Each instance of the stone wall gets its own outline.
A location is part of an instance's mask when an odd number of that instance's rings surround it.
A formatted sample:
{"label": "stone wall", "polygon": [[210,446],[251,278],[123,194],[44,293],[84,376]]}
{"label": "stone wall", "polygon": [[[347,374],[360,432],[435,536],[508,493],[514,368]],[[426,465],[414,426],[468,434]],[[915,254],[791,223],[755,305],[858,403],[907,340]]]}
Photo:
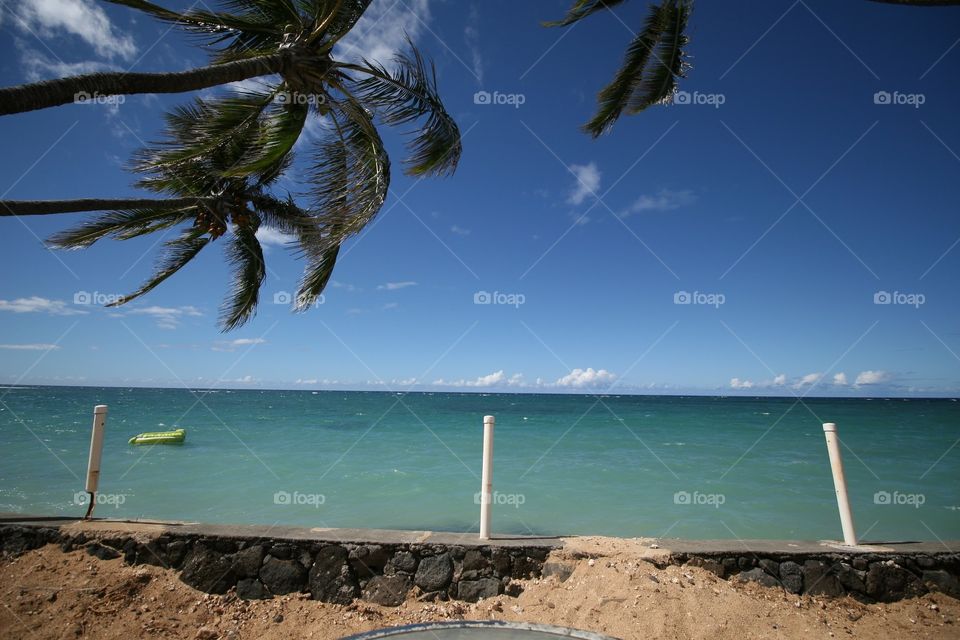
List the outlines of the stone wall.
{"label": "stone wall", "polygon": [[93,537],[83,533],[72,533],[55,528],[11,525],[0,527],[0,543],[5,553],[17,554],[49,544],[59,544],[64,551],[82,550],[101,559],[123,558],[128,564],[150,564],[179,571],[181,581],[203,592],[222,594],[235,587],[238,596],[247,599],[263,599],[294,592],[309,592],[315,600],[346,604],[356,597],[386,606],[399,606],[415,588],[422,599],[475,601],[500,594],[519,595],[521,586],[513,580],[539,576],[551,548],[535,546],[465,546],[432,544],[358,544],[258,538],[245,539],[166,534],[142,541],[131,535],[109,533]]}
{"label": "stone wall", "polygon": [[923,594],[929,591],[940,591],[960,599],[960,553],[915,554],[869,553],[847,554],[833,553],[820,555],[800,554],[765,554],[761,556],[745,552],[736,556],[717,554],[672,554],[669,563],[696,565],[721,577],[744,581],[754,581],[767,586],[780,587],[791,593],[830,596],[849,595],[865,602],[888,602]]}
{"label": "stone wall", "polygon": [[[247,536],[218,536],[189,533],[164,533],[155,536],[110,532],[89,533],[44,526],[0,524],[0,552],[15,555],[50,544],[58,544],[65,551],[81,550],[101,559],[123,558],[128,564],[150,564],[179,571],[180,579],[200,591],[222,594],[235,587],[240,598],[259,599],[294,592],[309,592],[315,600],[345,604],[356,598],[396,607],[413,591],[423,599],[474,601],[500,594],[519,595],[522,586],[516,580],[553,575],[564,581],[575,568],[569,561],[547,561],[551,546],[517,546],[436,544],[428,542],[388,543],[354,543]],[[649,559],[658,566],[677,565],[699,566],[725,579],[751,581],[793,593],[826,596],[850,595],[865,602],[893,601],[937,590],[960,599],[960,553],[799,553],[745,551],[741,553],[671,553]]]}

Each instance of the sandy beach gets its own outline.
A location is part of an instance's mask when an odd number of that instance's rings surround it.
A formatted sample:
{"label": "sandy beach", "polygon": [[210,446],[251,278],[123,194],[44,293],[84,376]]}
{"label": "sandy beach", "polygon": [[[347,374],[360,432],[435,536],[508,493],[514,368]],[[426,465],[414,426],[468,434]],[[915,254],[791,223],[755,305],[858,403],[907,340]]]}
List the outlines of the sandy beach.
{"label": "sandy beach", "polygon": [[222,596],[201,593],[181,582],[173,571],[151,566],[128,566],[120,559],[100,560],[81,550],[65,553],[53,544],[3,561],[0,570],[3,609],[0,618],[0,638],[181,638],[199,640],[257,638],[299,638],[332,639],[377,628],[428,621],[493,619],[545,623],[601,632],[624,640],[646,638],[892,638],[897,637],[960,638],[960,601],[936,592],[890,604],[864,604],[848,597],[836,599],[790,595],[781,589],[723,580],[699,568],[670,566],[660,570],[642,557],[647,552],[622,539],[588,538],[553,554],[550,559],[572,564],[576,569],[565,582],[556,577],[518,581],[524,591],[517,599],[501,595],[475,603],[419,601],[416,589],[403,605],[393,608],[358,601],[346,606],[309,600],[309,594],[294,594],[265,601],[243,601],[230,592]]}

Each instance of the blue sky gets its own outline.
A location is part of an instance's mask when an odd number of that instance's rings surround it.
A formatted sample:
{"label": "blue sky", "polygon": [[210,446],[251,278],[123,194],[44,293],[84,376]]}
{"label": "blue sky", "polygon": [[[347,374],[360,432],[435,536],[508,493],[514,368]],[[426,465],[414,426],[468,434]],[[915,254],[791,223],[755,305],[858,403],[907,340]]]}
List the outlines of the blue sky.
{"label": "blue sky", "polygon": [[[956,9],[903,8],[866,2],[697,3],[691,26],[691,68],[678,103],[621,120],[610,134],[596,141],[579,132],[647,9],[638,1],[563,31],[538,25],[562,14],[568,2],[376,0],[341,54],[386,57],[401,44],[404,29],[437,64],[440,90],[463,132],[464,156],[455,177],[414,181],[395,170],[389,199],[377,220],[343,252],[321,306],[296,316],[283,303],[303,268],[274,232],[264,231],[269,272],[257,318],[238,331],[221,335],[214,322],[230,276],[217,246],[145,298],[116,311],[85,303],[132,291],[148,275],[161,238],[101,243],[83,252],[50,252],[40,240],[84,217],[79,215],[0,219],[0,383],[507,391],[811,395],[958,395],[960,391],[960,301],[955,283],[960,270],[960,125],[957,121],[960,24]],[[189,98],[176,95],[129,97],[120,105],[73,105],[0,119],[0,192],[7,200],[136,195],[123,165],[143,142],[157,139],[162,111]],[[205,54],[175,32],[137,12],[84,0],[31,0],[0,12],[0,80],[4,85],[98,69],[177,70],[204,64]],[[402,156],[402,138],[389,134],[395,167]],[[296,166],[282,190],[303,190]]]}

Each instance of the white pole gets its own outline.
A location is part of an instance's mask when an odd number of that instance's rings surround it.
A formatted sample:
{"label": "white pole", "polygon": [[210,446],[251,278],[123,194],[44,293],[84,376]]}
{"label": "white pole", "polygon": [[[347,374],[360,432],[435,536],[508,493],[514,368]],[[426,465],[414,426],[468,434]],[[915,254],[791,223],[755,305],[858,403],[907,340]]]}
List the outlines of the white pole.
{"label": "white pole", "polygon": [[89,517],[93,510],[95,498],[94,494],[97,490],[100,476],[103,443],[106,417],[108,409],[108,405],[97,405],[94,409],[94,416],[91,437],[85,490],[89,493],[90,503],[85,517]]}
{"label": "white pole", "polygon": [[481,487],[480,539],[487,541],[490,537],[492,490],[493,456],[493,442],[495,418],[489,415],[484,417],[483,436],[483,455]]}
{"label": "white pole", "polygon": [[845,477],[837,433],[836,423],[825,423],[823,425],[835,487],[845,545],[856,546],[857,542],[853,518],[848,496]]}

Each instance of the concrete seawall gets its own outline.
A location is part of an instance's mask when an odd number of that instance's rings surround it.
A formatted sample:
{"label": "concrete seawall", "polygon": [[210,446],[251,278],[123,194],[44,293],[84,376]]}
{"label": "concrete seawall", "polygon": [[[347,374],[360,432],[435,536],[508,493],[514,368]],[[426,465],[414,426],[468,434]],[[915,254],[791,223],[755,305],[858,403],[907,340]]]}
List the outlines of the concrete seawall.
{"label": "concrete seawall", "polygon": [[[357,598],[388,606],[399,605],[415,588],[422,599],[475,601],[500,594],[519,595],[523,580],[552,574],[564,581],[573,569],[572,560],[599,555],[584,551],[575,538],[545,537],[501,537],[481,542],[475,534],[405,531],[221,525],[195,523],[91,520],[0,514],[0,548],[4,554],[17,555],[53,543],[68,551],[81,550],[100,559],[123,558],[128,564],[151,564],[177,571],[181,580],[202,592],[225,593],[233,588],[241,599],[262,599],[293,592],[309,592],[314,599],[345,604]],[[960,543],[900,543],[845,547],[837,543],[757,540],[749,541],[640,540],[644,559],[662,568],[670,564],[698,566],[726,579],[754,581],[793,593],[827,596],[850,595],[864,601],[891,601],[938,590],[960,599]]]}

